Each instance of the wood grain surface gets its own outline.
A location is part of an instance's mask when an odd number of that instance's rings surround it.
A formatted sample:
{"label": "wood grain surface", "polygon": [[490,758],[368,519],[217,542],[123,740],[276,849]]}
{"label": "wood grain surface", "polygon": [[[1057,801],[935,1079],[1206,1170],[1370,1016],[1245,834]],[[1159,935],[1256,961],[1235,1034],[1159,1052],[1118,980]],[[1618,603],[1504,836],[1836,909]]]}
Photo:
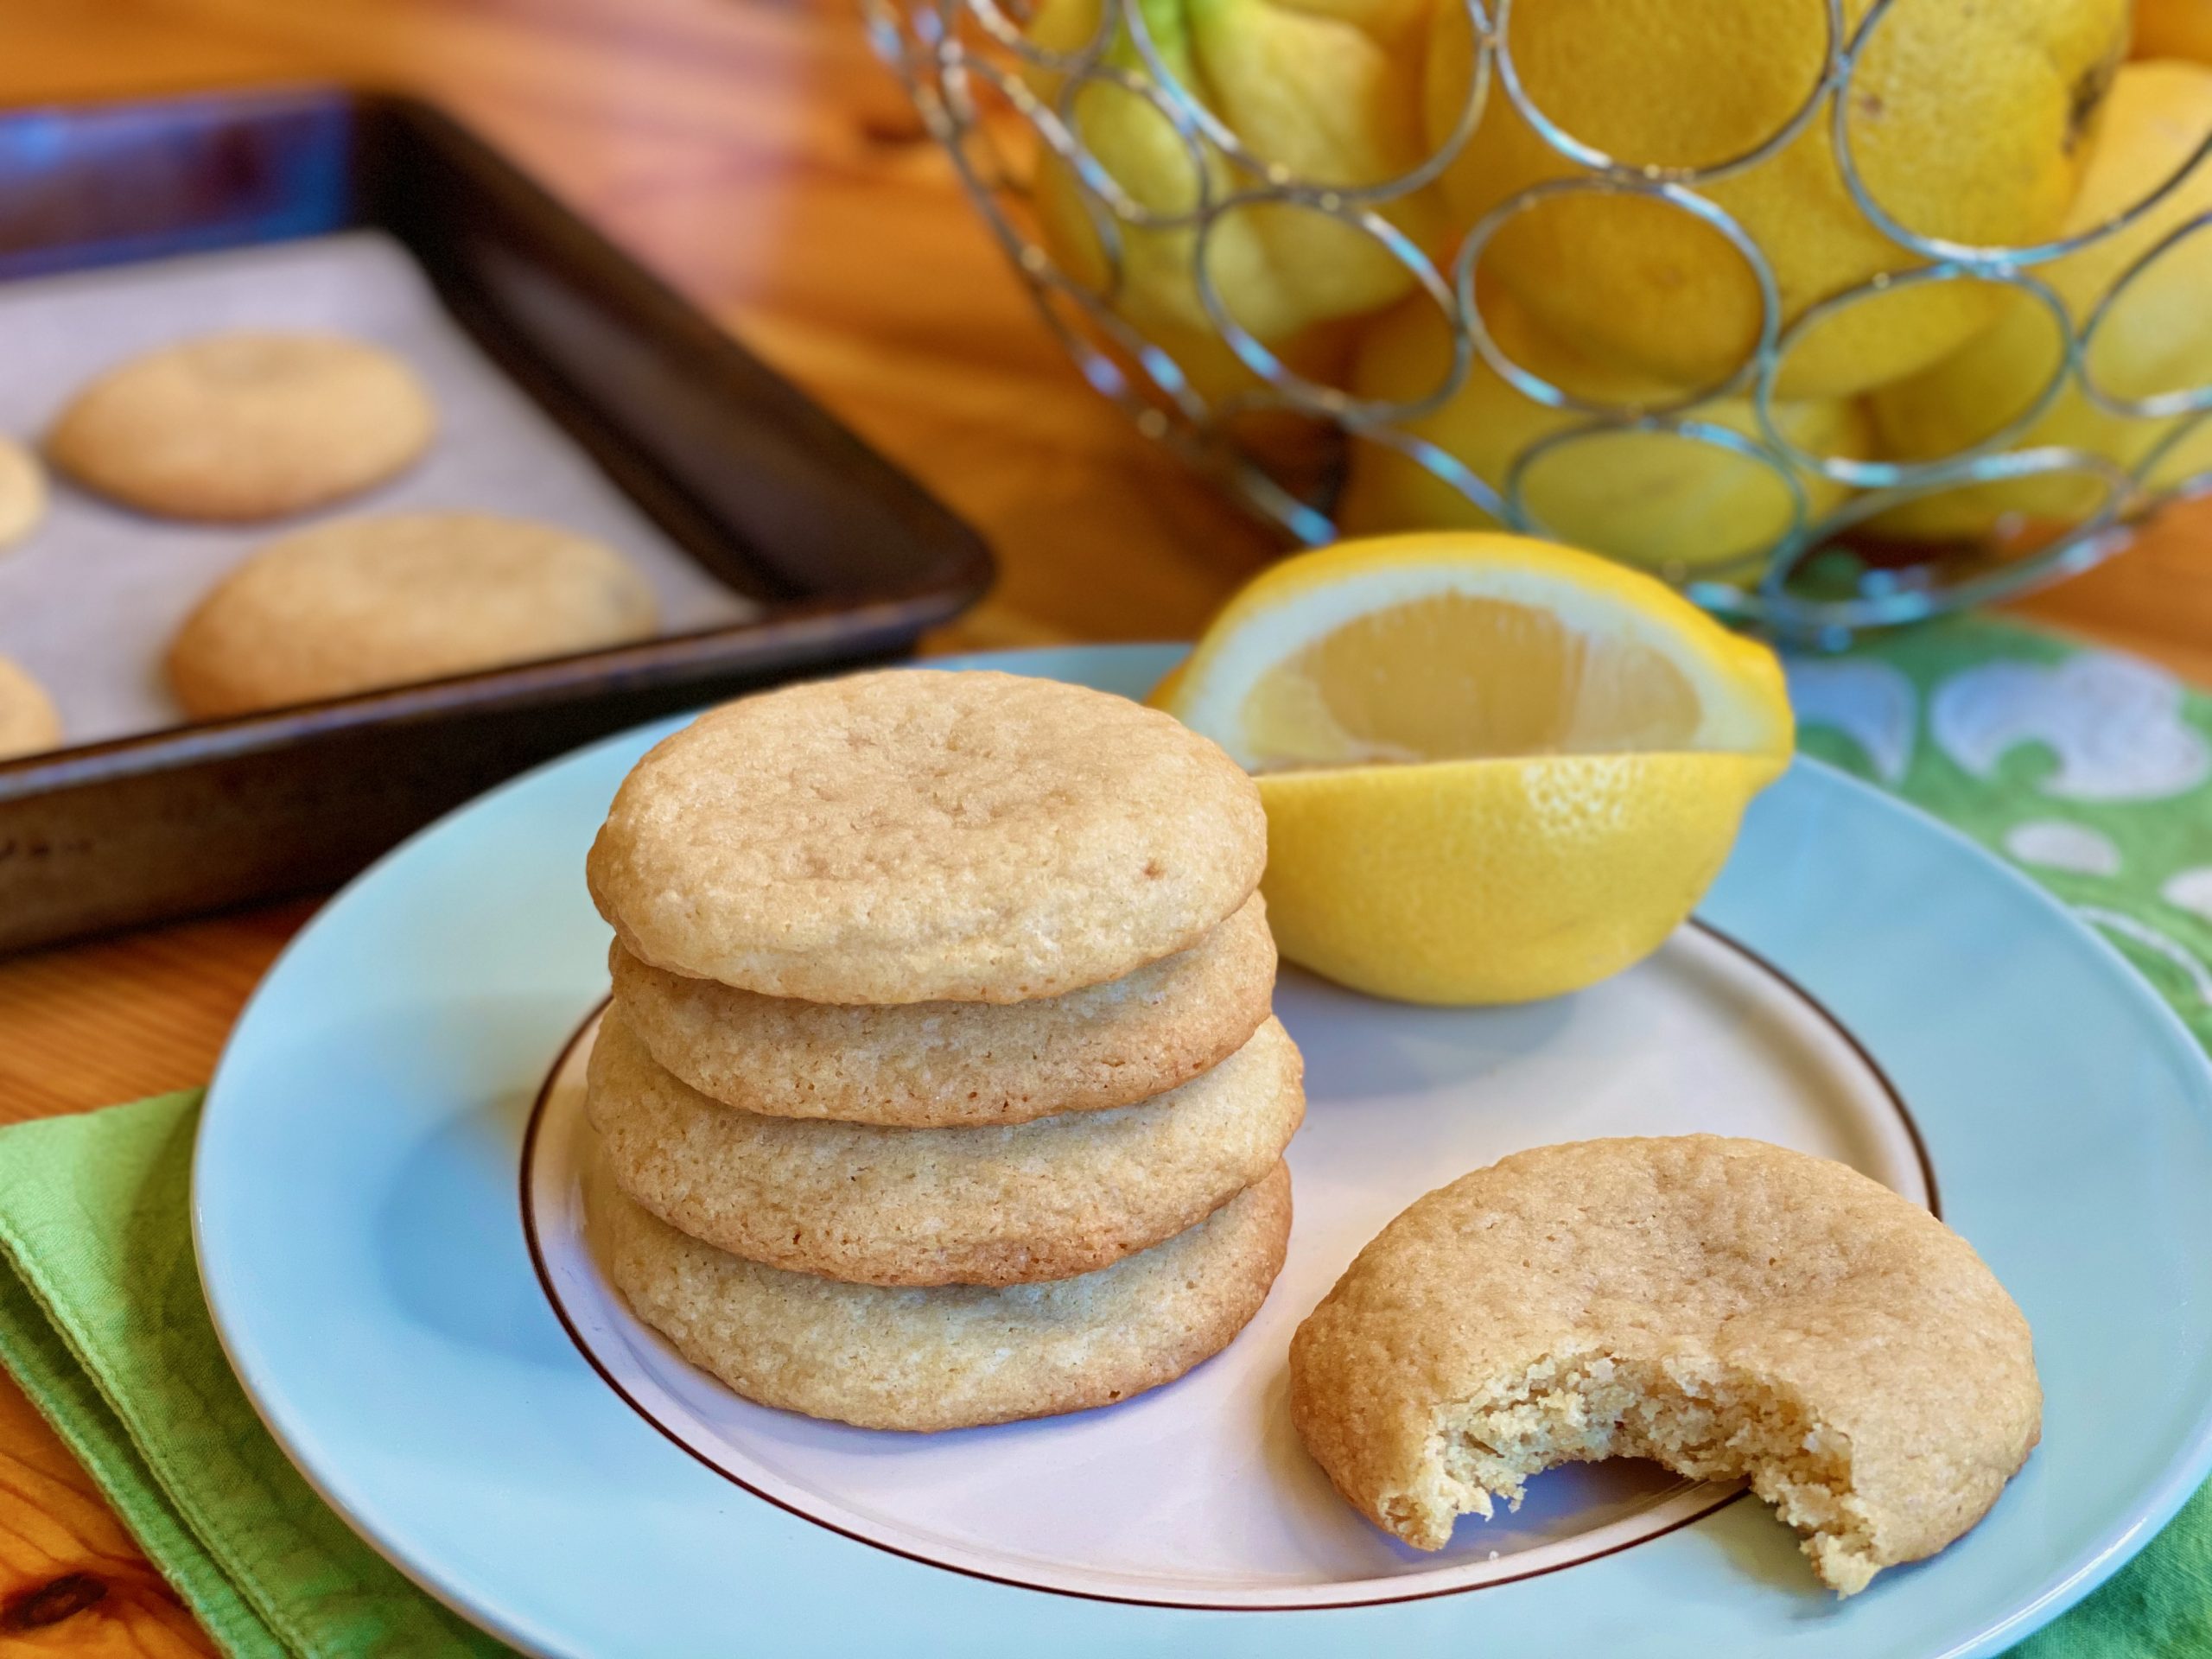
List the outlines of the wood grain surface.
{"label": "wood grain surface", "polygon": [[[474,124],[968,516],[996,545],[1004,576],[988,601],[932,644],[941,649],[1187,635],[1271,550],[1269,541],[1179,471],[1075,377],[965,204],[890,77],[870,58],[848,0],[0,0],[0,102],[16,103],[332,76],[425,92]],[[0,1122],[92,1107],[204,1079],[240,1002],[312,906],[295,903],[0,962]],[[0,1378],[0,1655],[169,1656],[213,1650],[18,1392]],[[2112,565],[2019,607],[2039,620],[2126,646],[2212,683],[2212,509],[2177,510]]]}

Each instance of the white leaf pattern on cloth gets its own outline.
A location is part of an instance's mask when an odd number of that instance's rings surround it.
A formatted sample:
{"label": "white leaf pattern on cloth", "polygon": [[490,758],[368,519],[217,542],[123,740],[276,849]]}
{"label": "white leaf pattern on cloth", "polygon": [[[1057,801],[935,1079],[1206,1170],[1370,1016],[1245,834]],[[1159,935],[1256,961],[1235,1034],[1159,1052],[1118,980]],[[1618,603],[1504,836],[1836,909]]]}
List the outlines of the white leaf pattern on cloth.
{"label": "white leaf pattern on cloth", "polygon": [[2212,868],[2196,867],[2181,870],[2169,878],[2160,889],[2160,896],[2168,904],[2212,923]]}
{"label": "white leaf pattern on cloth", "polygon": [[2178,968],[2189,978],[2201,1006],[2212,1007],[2212,975],[2196,956],[2162,931],[2126,914],[2095,906],[2075,906],[2077,916],[2159,957]]}
{"label": "white leaf pattern on cloth", "polygon": [[1790,700],[1801,724],[1833,727],[1858,743],[1881,782],[1893,787],[1901,782],[1909,768],[1916,741],[1917,695],[1910,680],[1900,670],[1879,662],[1790,658],[1784,660]]}
{"label": "white leaf pattern on cloth", "polygon": [[2083,801],[2149,800],[2183,794],[2212,776],[2212,746],[2182,717],[2183,689],[2171,676],[2133,658],[2106,653],[2085,653],[2051,668],[2018,662],[1993,662],[1955,673],[1937,690],[1930,703],[1930,728],[1936,743],[1961,767],[1978,778],[1991,778],[2005,752],[2023,742],[2041,741],[2056,754],[2058,769],[2040,785],[2044,794]]}
{"label": "white leaf pattern on cloth", "polygon": [[2088,826],[2061,820],[2037,820],[2019,823],[2005,834],[2003,845],[2009,855],[2022,864],[2078,874],[2109,877],[2120,874],[2123,862],[2120,852],[2108,836]]}

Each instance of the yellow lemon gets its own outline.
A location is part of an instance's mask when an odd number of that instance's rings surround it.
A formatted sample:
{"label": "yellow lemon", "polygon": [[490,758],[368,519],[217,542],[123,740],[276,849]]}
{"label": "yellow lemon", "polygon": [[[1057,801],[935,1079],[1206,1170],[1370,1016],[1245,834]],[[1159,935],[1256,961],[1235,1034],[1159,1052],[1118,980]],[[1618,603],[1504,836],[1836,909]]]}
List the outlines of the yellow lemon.
{"label": "yellow lemon", "polygon": [[[1590,430],[1536,457],[1523,474],[1523,505],[1549,531],[1582,547],[1677,577],[1718,570],[1761,551],[1791,527],[1794,503],[1782,458],[1770,450],[1747,398],[1713,399],[1686,417],[1722,428],[1755,444],[1770,461],[1669,433],[1606,428],[1587,413],[1538,404],[1475,357],[1459,391],[1435,409],[1395,424],[1441,449],[1503,496],[1515,462],[1536,442],[1580,427]],[[1417,460],[1376,442],[1356,444],[1337,522],[1347,534],[1495,524],[1490,514]],[[1414,403],[1441,384],[1451,359],[1448,324],[1433,301],[1418,295],[1376,320],[1364,331],[1353,366],[1351,389],[1362,398]],[[1542,333],[1505,292],[1485,292],[1479,300],[1486,326],[1509,359],[1577,396],[1618,407],[1669,403],[1670,389],[1643,376],[1596,364]],[[1865,413],[1855,401],[1830,399],[1777,405],[1777,421],[1791,441],[1808,454],[1863,457],[1869,450]],[[1847,488],[1811,471],[1796,470],[1811,518],[1841,501]]]}
{"label": "yellow lemon", "polygon": [[[1411,171],[1426,156],[1419,96],[1428,0],[1338,0],[1325,8],[1272,0],[1141,0],[1139,10],[1160,59],[1184,93],[1216,116],[1257,162],[1306,184],[1351,187],[1381,183]],[[1207,273],[1222,302],[1240,326],[1273,346],[1315,324],[1384,306],[1413,286],[1411,272],[1374,237],[1316,210],[1278,203],[1236,207],[1218,218],[1204,245]],[[1036,207],[1046,247],[1077,280],[1106,292],[1131,323],[1150,334],[1214,331],[1194,278],[1200,243],[1195,226],[1111,221],[1109,205],[1048,149],[1036,175]],[[1066,111],[1075,137],[1146,215],[1175,216],[1262,183],[1210,140],[1179,128],[1145,96],[1101,79],[1077,88]],[[1038,47],[1072,54],[1096,35],[1101,0],[1042,0],[1026,31]],[[1432,189],[1381,204],[1379,213],[1418,240],[1433,236],[1441,208]],[[1109,66],[1126,73],[1151,73],[1125,25],[1105,54]],[[1062,100],[1064,77],[1033,67],[1027,79],[1049,103]],[[1109,214],[1114,247],[1099,232],[1100,214]]]}
{"label": "yellow lemon", "polygon": [[2212,63],[2212,0],[2137,0],[2134,29],[2134,50],[2142,58],[2184,58]]}
{"label": "yellow lemon", "polygon": [[[2128,0],[2012,0],[1975,7],[1936,0],[1900,0],[1871,34],[1849,92],[1846,118],[1859,174],[1876,200],[1909,229],[1986,246],[2041,241],[2056,227],[2074,192],[2083,143],[2127,37]],[[1567,133],[1630,163],[1700,168],[1734,159],[1781,129],[1820,80],[1827,38],[1822,5],[1718,0],[1548,0],[1513,9],[1508,40],[1528,98]],[[1742,360],[1755,344],[1762,305],[1751,266],[1720,233],[1682,210],[1645,196],[1578,194],[1552,201],[1515,219],[1490,246],[1485,260],[1552,330],[1677,385],[1712,385]],[[1773,268],[1784,325],[1820,300],[1923,261],[1877,229],[1853,199],[1839,168],[1827,108],[1778,150],[1743,170],[1696,188],[1757,243]],[[1809,333],[1787,360],[1778,390],[1787,397],[1848,396],[1917,370],[1961,343],[1990,319],[2001,296],[1984,284],[1924,284],[1852,305]],[[1443,181],[1460,223],[1469,223],[1525,188],[1579,170],[1542,139],[1494,79],[1477,133]],[[1464,106],[1473,56],[1464,6],[1437,6],[1427,97],[1431,137],[1448,132]],[[1856,29],[1871,0],[1845,0],[1846,25]]]}
{"label": "yellow lemon", "polygon": [[1794,731],[1780,668],[1770,651],[1730,633],[1655,579],[1588,554],[1499,533],[1440,532],[1350,542],[1281,562],[1241,590],[1153,698],[1255,772],[1269,817],[1270,851],[1263,887],[1280,948],[1291,960],[1370,994],[1434,1003],[1512,1003],[1592,984],[1649,953],[1688,913],[1725,861],[1745,804],[1788,764]]}
{"label": "yellow lemon", "polygon": [[[1993,327],[1928,371],[1875,393],[1870,400],[1878,450],[1892,460],[1936,460],[1962,450],[2028,406],[2057,369],[2062,352],[2054,317],[2038,301],[2019,295]],[[2188,165],[2212,130],[2212,68],[2183,61],[2134,61],[2118,73],[2095,149],[2063,228],[2069,235],[2100,226],[2144,199]],[[2212,317],[2204,302],[2212,288],[2212,231],[2197,231],[2156,258],[2115,304],[2086,353],[2086,368],[2101,386],[2122,397],[2140,398],[2212,382]],[[2096,480],[2064,472],[1942,492],[1905,503],[1873,521],[1878,531],[1915,539],[1943,540],[1985,536],[2010,514],[2064,522],[2088,517],[2107,493]],[[2183,224],[2212,208],[2212,162],[2201,162],[2137,220],[2036,271],[2056,291],[2077,329],[2133,264]],[[2188,416],[2136,417],[2105,410],[2071,382],[2008,448],[2064,446],[2134,468]]]}

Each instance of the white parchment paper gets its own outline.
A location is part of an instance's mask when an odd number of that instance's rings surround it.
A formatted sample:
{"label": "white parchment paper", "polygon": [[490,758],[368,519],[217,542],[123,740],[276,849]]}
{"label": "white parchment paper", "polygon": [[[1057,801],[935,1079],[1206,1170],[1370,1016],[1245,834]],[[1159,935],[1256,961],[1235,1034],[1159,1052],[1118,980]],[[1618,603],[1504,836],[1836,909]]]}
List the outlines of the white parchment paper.
{"label": "white parchment paper", "polygon": [[671,543],[469,339],[441,306],[426,276],[398,242],[379,232],[364,232],[0,285],[0,432],[35,447],[51,419],[87,378],[129,357],[200,334],[235,327],[329,329],[387,346],[406,359],[430,386],[440,416],[440,435],[425,459],[404,476],[327,511],[261,526],[215,528],[167,523],[111,505],[54,478],[49,514],[23,543],[0,551],[0,653],[22,664],[54,696],[73,744],[171,727],[183,719],[163,683],[160,663],[172,634],[202,594],[241,557],[269,540],[321,518],[398,511],[480,510],[550,521],[598,538],[629,556],[658,592],[665,632],[681,632],[748,619],[758,607],[721,584]]}

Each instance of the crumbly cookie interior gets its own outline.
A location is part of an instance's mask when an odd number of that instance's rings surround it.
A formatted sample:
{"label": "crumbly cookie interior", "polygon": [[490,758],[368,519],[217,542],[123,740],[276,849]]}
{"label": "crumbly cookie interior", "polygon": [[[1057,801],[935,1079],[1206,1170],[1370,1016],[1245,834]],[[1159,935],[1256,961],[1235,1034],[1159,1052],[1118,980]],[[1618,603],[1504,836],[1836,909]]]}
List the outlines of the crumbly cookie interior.
{"label": "crumbly cookie interior", "polygon": [[1389,1497],[1382,1506],[1393,1530],[1421,1548],[1442,1548],[1458,1514],[1491,1515],[1497,1498],[1517,1510],[1529,1477],[1560,1465],[1617,1458],[1648,1458],[1683,1476],[1715,1480],[1743,1479],[1802,1536],[1802,1547],[1822,1581],[1844,1596],[1864,1588],[1878,1568],[1872,1520],[1853,1489],[1851,1442],[1771,1381],[1694,1353],[1644,1359],[1593,1352],[1549,1356],[1496,1380],[1474,1397],[1440,1408],[1423,1459],[1421,1488]]}

